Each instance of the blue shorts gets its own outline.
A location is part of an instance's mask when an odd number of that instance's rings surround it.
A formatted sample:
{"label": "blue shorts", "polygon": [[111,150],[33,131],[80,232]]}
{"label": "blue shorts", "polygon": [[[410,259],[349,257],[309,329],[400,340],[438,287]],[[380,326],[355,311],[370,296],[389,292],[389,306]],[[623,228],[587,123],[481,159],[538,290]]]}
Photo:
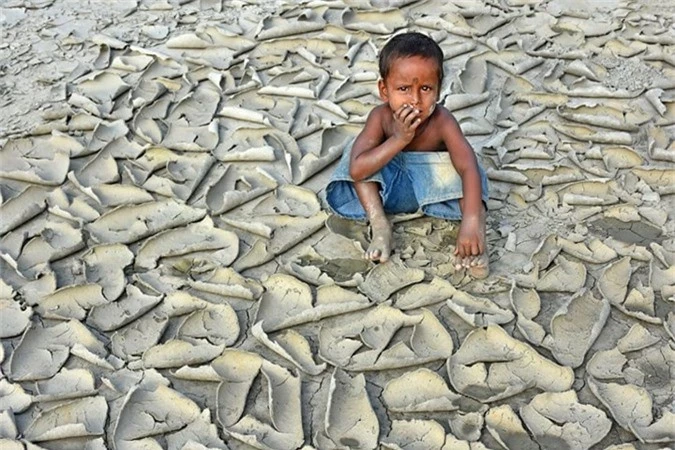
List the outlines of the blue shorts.
{"label": "blue shorts", "polygon": [[[462,216],[459,201],[463,196],[462,180],[452,164],[448,153],[444,151],[432,152],[405,151],[399,153],[385,166],[363,182],[378,182],[385,212],[389,214],[414,213],[420,210],[426,215],[451,220],[460,220]],[[350,151],[345,151],[326,188],[326,200],[329,207],[335,214],[350,219],[366,219],[366,214],[356,194],[353,179],[349,176]],[[484,170],[479,164],[483,203],[487,204],[488,194],[488,181]]]}

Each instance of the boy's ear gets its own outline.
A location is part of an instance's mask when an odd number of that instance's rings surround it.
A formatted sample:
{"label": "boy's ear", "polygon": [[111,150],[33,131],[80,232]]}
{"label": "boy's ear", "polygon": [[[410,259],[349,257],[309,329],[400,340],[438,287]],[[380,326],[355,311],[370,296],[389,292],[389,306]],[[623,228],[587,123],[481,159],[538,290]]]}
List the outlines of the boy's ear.
{"label": "boy's ear", "polygon": [[379,95],[382,101],[384,102],[388,102],[388,94],[386,86],[383,80],[379,78],[378,83],[378,87]]}

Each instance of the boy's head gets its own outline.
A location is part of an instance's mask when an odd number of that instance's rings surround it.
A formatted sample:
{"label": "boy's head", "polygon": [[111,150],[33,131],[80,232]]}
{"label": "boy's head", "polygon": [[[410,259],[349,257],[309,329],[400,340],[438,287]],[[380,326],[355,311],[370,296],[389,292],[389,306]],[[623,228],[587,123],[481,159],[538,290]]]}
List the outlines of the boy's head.
{"label": "boy's head", "polygon": [[378,82],[378,88],[380,97],[398,117],[406,117],[408,122],[414,119],[417,123],[422,123],[432,116],[439,98],[443,74],[443,53],[439,46],[429,37],[420,33],[413,32],[394,36],[385,46],[380,53],[379,64],[381,78]]}
{"label": "boy's head", "polygon": [[439,45],[431,38],[421,33],[415,32],[409,32],[394,36],[387,42],[381,51],[379,57],[379,70],[381,79],[385,81],[395,60],[401,58],[412,57],[414,56],[434,61],[438,68],[438,81],[440,86],[443,78],[443,62],[444,58],[443,53]]}

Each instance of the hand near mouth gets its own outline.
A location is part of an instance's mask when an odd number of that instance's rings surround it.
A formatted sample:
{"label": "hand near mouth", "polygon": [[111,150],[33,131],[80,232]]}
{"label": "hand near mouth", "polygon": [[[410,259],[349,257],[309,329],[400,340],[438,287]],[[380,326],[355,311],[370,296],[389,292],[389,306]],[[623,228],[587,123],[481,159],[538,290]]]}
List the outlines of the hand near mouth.
{"label": "hand near mouth", "polygon": [[393,115],[394,119],[394,129],[393,136],[405,142],[406,144],[412,141],[415,136],[415,132],[422,121],[421,116],[420,118],[421,111],[408,104],[403,104]]}

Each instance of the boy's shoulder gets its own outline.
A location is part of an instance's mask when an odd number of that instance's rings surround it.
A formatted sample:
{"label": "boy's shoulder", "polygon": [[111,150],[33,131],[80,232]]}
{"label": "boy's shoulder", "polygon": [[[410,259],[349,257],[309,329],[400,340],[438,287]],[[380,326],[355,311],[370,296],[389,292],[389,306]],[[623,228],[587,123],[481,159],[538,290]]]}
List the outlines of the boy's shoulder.
{"label": "boy's shoulder", "polygon": [[390,108],[388,104],[384,103],[376,106],[369,112],[366,121],[366,126],[375,127],[383,129],[383,130],[388,129],[393,120],[393,113]]}
{"label": "boy's shoulder", "polygon": [[455,122],[456,120],[451,112],[441,103],[437,103],[434,110],[429,119],[431,124],[436,128],[436,126],[442,126],[450,122]]}
{"label": "boy's shoulder", "polygon": [[437,114],[436,117],[442,120],[455,120],[454,115],[442,104],[437,102],[436,106],[436,110]]}
{"label": "boy's shoulder", "polygon": [[456,119],[450,110],[449,111],[446,107],[439,103],[437,105],[433,115],[432,129],[438,131],[439,133],[444,130],[453,129],[460,127]]}
{"label": "boy's shoulder", "polygon": [[376,119],[383,119],[389,117],[393,117],[393,112],[387,103],[383,103],[374,107],[370,112],[369,117]]}

